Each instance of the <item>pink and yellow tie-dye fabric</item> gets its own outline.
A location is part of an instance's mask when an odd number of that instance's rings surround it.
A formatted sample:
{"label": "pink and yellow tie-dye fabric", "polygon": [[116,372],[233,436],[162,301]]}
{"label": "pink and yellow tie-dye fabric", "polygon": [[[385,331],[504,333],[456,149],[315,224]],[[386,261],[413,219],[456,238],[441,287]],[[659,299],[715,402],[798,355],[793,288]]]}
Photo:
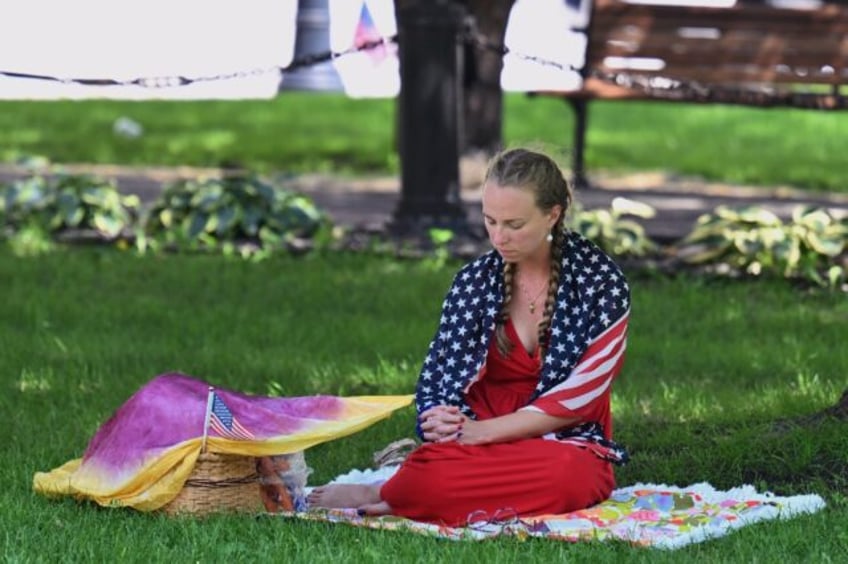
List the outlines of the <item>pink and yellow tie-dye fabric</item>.
{"label": "pink and yellow tie-dye fabric", "polygon": [[[46,495],[68,495],[83,499],[90,499],[102,505],[130,506],[143,511],[156,510],[171,501],[179,492],[192,470],[201,450],[209,386],[206,382],[178,373],[157,376],[128,399],[96,432],[82,456],[46,473],[36,473],[33,482],[34,491]],[[273,397],[255,396],[216,388],[216,392],[239,422],[255,436],[255,440],[245,441],[222,438],[210,430],[206,444],[207,450],[214,453],[260,456],[285,454],[304,450],[312,446],[354,433],[388,416],[394,411],[411,403],[413,396],[373,396],[341,397],[335,396]]]}

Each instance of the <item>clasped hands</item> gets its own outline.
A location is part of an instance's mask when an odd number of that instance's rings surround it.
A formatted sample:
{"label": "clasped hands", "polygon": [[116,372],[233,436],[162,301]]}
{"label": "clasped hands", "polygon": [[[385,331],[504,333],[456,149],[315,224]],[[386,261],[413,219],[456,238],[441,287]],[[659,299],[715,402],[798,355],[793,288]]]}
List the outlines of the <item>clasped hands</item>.
{"label": "clasped hands", "polygon": [[425,442],[441,443],[454,441],[466,445],[478,445],[505,442],[529,438],[541,437],[548,433],[573,426],[582,420],[578,417],[561,417],[528,410],[522,410],[481,420],[475,420],[464,415],[457,406],[439,405],[423,411],[419,416],[419,425]]}
{"label": "clasped hands", "polygon": [[477,429],[482,423],[469,418],[460,412],[457,406],[438,405],[430,408],[422,412],[419,416],[420,427],[425,441],[438,443],[454,441],[464,444],[480,444],[482,441]]}

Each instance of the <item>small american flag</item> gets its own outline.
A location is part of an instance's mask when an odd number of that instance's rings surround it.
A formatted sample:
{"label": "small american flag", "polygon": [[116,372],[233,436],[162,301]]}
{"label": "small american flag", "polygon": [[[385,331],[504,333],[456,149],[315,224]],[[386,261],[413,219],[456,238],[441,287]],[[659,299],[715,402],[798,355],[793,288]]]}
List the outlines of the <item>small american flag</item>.
{"label": "small american flag", "polygon": [[[383,35],[376,25],[366,2],[363,2],[360,13],[360,17],[355,30],[354,39],[354,47],[361,48],[366,44],[378,41],[384,39]],[[375,65],[380,63],[390,55],[389,50],[385,44],[380,44],[365,51],[368,56]]]}
{"label": "small american flag", "polygon": [[253,440],[255,436],[239,423],[223,400],[213,390],[212,395],[212,404],[209,427],[222,437],[238,440]]}

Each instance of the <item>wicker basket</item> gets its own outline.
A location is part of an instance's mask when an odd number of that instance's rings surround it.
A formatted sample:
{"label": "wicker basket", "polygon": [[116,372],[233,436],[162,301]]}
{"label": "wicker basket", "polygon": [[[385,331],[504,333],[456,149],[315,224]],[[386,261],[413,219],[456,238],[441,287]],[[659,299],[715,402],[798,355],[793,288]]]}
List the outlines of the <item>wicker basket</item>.
{"label": "wicker basket", "polygon": [[256,513],[262,510],[262,503],[255,459],[251,457],[210,453],[201,453],[198,458],[195,467],[178,496],[162,508],[165,513],[173,515],[178,514],[204,515],[220,512],[251,512]]}

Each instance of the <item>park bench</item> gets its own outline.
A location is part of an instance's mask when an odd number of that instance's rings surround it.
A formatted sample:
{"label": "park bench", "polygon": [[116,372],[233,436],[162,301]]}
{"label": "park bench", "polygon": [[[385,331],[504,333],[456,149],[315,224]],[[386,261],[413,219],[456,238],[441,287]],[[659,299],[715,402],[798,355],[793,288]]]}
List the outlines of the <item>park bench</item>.
{"label": "park bench", "polygon": [[824,4],[808,9],[792,9],[757,3],[739,3],[731,7],[714,7],[629,3],[619,0],[593,0],[587,27],[582,29],[587,35],[581,89],[572,91],[538,93],[564,97],[575,111],[573,171],[576,186],[586,188],[584,153],[589,100],[655,100],[700,103],[737,104],[760,107],[787,107],[832,110],[848,108],[848,99],[842,89],[848,81],[848,8],[835,4]]}

